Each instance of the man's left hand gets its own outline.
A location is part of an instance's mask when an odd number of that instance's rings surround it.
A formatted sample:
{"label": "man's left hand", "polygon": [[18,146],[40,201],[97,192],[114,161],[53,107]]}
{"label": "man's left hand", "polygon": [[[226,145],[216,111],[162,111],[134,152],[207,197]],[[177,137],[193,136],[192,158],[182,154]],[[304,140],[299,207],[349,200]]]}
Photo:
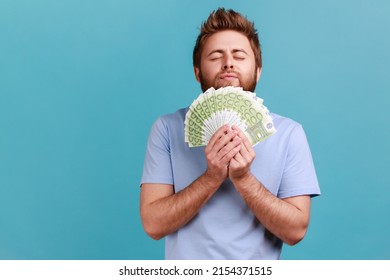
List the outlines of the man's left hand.
{"label": "man's left hand", "polygon": [[250,171],[250,167],[255,157],[255,153],[253,148],[249,140],[246,136],[237,126],[233,126],[232,129],[237,131],[237,135],[241,140],[242,142],[240,151],[231,159],[229,166],[229,177],[232,181],[240,179],[245,177],[251,174]]}

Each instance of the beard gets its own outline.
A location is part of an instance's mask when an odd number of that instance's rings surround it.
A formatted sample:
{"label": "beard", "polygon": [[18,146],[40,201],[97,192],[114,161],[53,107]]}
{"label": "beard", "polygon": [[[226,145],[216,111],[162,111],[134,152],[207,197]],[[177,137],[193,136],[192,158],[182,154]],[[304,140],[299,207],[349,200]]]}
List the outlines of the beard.
{"label": "beard", "polygon": [[[223,87],[232,86],[241,87],[246,91],[254,92],[257,84],[257,73],[256,68],[252,76],[253,77],[245,78],[247,79],[242,78],[239,74],[233,71],[227,71],[218,73],[215,78],[209,79],[208,77],[204,77],[201,71],[199,74],[199,78],[202,91],[204,92],[208,89],[212,87],[216,89]],[[237,76],[237,80],[230,82],[232,81],[224,81],[219,78],[220,75],[227,73],[231,73],[231,72],[235,73]],[[237,83],[238,80],[238,85]]]}

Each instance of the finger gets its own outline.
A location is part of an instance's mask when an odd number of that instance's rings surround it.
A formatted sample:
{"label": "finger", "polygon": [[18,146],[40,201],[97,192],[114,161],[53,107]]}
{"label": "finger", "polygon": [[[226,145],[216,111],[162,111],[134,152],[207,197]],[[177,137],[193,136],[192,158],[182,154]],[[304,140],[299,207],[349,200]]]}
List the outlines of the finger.
{"label": "finger", "polygon": [[227,165],[229,164],[234,157],[241,149],[241,141],[240,144],[229,150],[229,152],[224,155],[221,159],[221,163],[222,162]]}
{"label": "finger", "polygon": [[238,127],[234,125],[231,129],[237,131],[237,135],[242,139],[244,151],[248,153],[250,153],[254,152],[253,149],[253,147],[245,133]]}
{"label": "finger", "polygon": [[240,138],[236,136],[231,140],[233,141],[230,141],[218,151],[217,156],[216,154],[217,159],[221,160],[225,158],[225,160],[227,155],[229,161],[231,158],[233,156],[238,152],[234,152],[232,156],[231,154],[232,154],[232,150],[237,148],[237,151],[241,150],[242,143]]}
{"label": "finger", "polygon": [[240,151],[240,155],[242,156],[242,160],[241,164],[245,165],[252,162],[256,156],[256,154],[254,150],[252,145],[244,133],[239,128],[235,127],[231,128],[235,130],[238,132],[238,136],[241,138],[242,136],[242,143],[243,141],[242,148]]}
{"label": "finger", "polygon": [[206,147],[206,152],[214,147],[215,143],[224,135],[225,135],[230,128],[229,125],[225,125],[221,127],[213,134],[214,135],[210,138],[209,142]]}
{"label": "finger", "polygon": [[230,167],[234,169],[235,168],[239,167],[245,164],[245,161],[240,151],[235,154],[235,155],[232,159],[230,163]]}
{"label": "finger", "polygon": [[215,143],[215,148],[218,152],[230,143],[234,141],[237,137],[237,131],[230,129],[228,130],[227,130],[225,134],[221,136],[219,140]]}
{"label": "finger", "polygon": [[242,146],[241,149],[235,156],[234,159],[238,162],[239,162],[243,163],[245,160],[243,156],[241,150],[242,152]]}

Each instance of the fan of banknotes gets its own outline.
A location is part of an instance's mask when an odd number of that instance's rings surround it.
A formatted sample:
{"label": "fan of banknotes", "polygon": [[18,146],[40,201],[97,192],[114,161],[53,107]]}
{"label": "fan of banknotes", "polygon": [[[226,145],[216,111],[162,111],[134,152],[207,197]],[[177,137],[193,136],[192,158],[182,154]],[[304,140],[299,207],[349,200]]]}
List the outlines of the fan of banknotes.
{"label": "fan of banknotes", "polygon": [[205,92],[200,94],[196,100],[190,106],[185,118],[185,140],[190,147],[205,146],[216,131],[225,124],[234,125],[238,126],[246,135],[253,146],[262,141],[276,132],[269,111],[263,104],[263,100],[257,96],[254,92],[245,91],[240,87],[223,87],[218,89],[210,88]]}

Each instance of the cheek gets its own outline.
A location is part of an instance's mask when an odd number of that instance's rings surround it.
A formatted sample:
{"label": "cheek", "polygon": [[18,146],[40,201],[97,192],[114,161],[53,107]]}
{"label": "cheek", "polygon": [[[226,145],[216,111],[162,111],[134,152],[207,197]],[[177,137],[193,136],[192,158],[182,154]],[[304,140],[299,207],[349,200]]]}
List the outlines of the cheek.
{"label": "cheek", "polygon": [[254,64],[250,63],[247,63],[249,64],[243,65],[242,64],[241,69],[243,72],[241,73],[245,73],[246,76],[251,76],[251,78],[256,71],[256,68]]}
{"label": "cheek", "polygon": [[202,76],[207,79],[212,78],[218,73],[218,68],[213,65],[209,63],[209,64],[204,65],[202,68]]}

